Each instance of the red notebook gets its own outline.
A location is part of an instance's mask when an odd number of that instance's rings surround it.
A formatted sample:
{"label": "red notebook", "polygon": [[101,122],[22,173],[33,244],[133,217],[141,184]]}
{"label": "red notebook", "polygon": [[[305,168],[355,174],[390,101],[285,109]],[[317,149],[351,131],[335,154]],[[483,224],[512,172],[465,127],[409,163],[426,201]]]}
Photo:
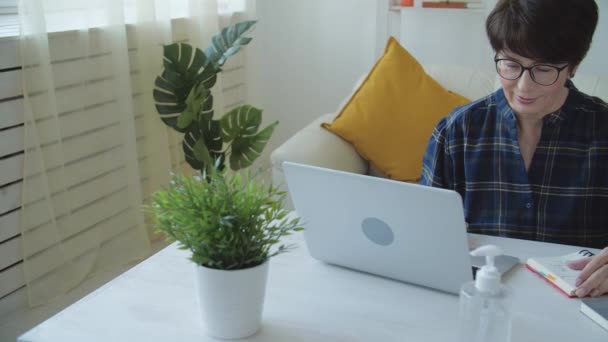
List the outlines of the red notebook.
{"label": "red notebook", "polygon": [[585,249],[562,256],[550,257],[529,258],[526,263],[526,267],[541,277],[553,286],[565,294],[569,297],[575,297],[574,292],[576,288],[575,283],[576,279],[581,271],[571,269],[565,264],[569,261],[576,260],[586,257],[590,257],[594,255],[591,251]]}

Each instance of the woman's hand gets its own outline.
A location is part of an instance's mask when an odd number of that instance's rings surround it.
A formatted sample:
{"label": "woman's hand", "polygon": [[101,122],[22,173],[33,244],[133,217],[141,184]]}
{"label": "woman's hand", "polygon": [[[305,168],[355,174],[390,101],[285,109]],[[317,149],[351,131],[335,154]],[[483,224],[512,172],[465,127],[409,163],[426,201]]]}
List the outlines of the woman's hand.
{"label": "woman's hand", "polygon": [[576,281],[576,285],[577,287],[575,293],[577,297],[584,297],[588,295],[592,297],[597,297],[608,292],[608,247],[603,249],[600,253],[592,257],[577,260],[566,263],[571,269],[582,270]]}

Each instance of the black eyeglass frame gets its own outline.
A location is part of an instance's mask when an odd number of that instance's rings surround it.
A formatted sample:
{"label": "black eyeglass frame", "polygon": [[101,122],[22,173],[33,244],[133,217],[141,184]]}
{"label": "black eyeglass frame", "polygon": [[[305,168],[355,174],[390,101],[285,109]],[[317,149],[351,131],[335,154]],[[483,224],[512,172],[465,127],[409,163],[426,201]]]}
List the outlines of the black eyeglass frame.
{"label": "black eyeglass frame", "polygon": [[[523,74],[527,69],[529,73],[532,80],[536,83],[543,86],[550,86],[556,83],[559,78],[561,72],[569,66],[569,63],[561,67],[557,67],[553,65],[544,64],[542,63],[533,65],[529,67],[526,67],[520,63],[514,60],[506,58],[500,58],[494,57],[496,71],[501,78],[508,80],[518,80]],[[557,74],[556,78],[552,83],[548,84],[543,84],[538,82],[535,78],[532,69],[539,66],[548,67],[557,70]],[[521,68],[520,72],[518,76],[514,78],[507,78],[502,75],[499,70],[498,63],[501,61],[507,61],[512,62],[518,64]]]}

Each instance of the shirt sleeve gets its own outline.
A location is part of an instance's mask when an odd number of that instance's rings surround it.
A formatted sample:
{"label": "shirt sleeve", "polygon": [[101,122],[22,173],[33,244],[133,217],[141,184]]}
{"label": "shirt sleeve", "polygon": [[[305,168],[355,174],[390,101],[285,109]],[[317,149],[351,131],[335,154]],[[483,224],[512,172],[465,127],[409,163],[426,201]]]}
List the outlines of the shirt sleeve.
{"label": "shirt sleeve", "polygon": [[452,159],[449,153],[449,141],[446,136],[448,124],[448,117],[442,119],[434,129],[427,146],[426,151],[423,157],[423,164],[420,184],[428,186],[452,189],[454,188],[453,179],[453,164]]}

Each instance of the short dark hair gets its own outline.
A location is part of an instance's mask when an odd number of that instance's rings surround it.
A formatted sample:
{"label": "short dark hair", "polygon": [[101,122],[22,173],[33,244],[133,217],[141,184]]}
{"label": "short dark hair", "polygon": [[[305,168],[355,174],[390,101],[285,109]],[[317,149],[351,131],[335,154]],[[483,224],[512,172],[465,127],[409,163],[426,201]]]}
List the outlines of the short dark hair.
{"label": "short dark hair", "polygon": [[597,24],[598,18],[598,9],[595,0],[499,0],[495,7],[486,19],[486,31],[492,48],[497,52],[507,49],[524,57],[550,63],[568,63],[573,67],[578,66],[585,56],[590,47]]}

